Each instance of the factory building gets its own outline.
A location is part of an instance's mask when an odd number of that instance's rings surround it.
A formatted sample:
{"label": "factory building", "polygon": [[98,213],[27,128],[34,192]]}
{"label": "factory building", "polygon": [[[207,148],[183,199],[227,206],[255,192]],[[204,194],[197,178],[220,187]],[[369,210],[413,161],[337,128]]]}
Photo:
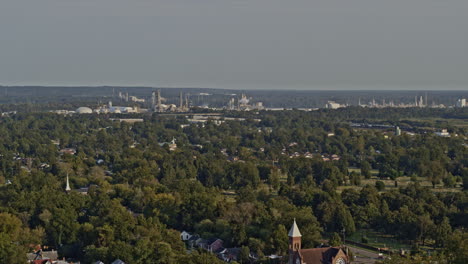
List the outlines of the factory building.
{"label": "factory building", "polygon": [[458,99],[455,106],[458,107],[465,107],[467,106],[466,101],[467,100],[463,98],[459,98],[461,99]]}
{"label": "factory building", "polygon": [[263,103],[261,102],[257,102],[253,104],[250,103],[251,99],[252,98],[247,98],[246,94],[241,94],[241,97],[237,99],[237,105],[235,98],[230,98],[226,107],[227,110],[237,110],[241,111],[258,110],[263,110],[264,108]]}
{"label": "factory building", "polygon": [[86,107],[80,107],[76,109],[75,112],[79,114],[92,114],[93,112],[94,111],[90,108]]}
{"label": "factory building", "polygon": [[173,104],[166,104],[162,103],[165,102],[166,98],[162,98],[160,90],[156,91],[152,91],[151,101],[151,110],[154,112],[186,112],[190,110],[188,96],[186,93],[185,98],[185,104],[184,101],[184,96],[182,92],[180,92],[179,97],[179,105]]}
{"label": "factory building", "polygon": [[340,104],[333,101],[329,101],[325,104],[325,108],[330,109],[336,109],[341,108],[346,106]]}

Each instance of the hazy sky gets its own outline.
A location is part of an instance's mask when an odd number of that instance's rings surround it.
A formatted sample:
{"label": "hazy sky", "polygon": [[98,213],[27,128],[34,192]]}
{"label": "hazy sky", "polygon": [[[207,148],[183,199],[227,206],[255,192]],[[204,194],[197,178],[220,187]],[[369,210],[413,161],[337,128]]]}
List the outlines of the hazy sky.
{"label": "hazy sky", "polygon": [[0,0],[0,85],[137,85],[175,87],[252,88],[292,88],[296,89],[359,88],[413,88],[468,89],[468,0],[68,0]]}

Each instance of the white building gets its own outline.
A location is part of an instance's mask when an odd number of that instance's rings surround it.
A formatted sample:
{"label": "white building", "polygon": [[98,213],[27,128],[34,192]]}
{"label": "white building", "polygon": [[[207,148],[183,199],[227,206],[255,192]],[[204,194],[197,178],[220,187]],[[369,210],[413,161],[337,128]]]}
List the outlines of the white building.
{"label": "white building", "polygon": [[436,132],[435,134],[442,137],[449,137],[450,135],[450,133],[446,130],[448,129],[443,129],[439,132]]}
{"label": "white building", "polygon": [[330,109],[337,109],[343,107],[344,107],[344,106],[340,104],[333,101],[329,101],[325,104],[325,108]]}
{"label": "white building", "polygon": [[131,96],[129,97],[130,101],[135,102],[144,103],[145,101],[145,99],[136,97],[137,96]]}
{"label": "white building", "polygon": [[456,103],[456,107],[465,107],[467,106],[466,101],[466,99],[462,98],[460,99],[458,99]]}
{"label": "white building", "polygon": [[189,240],[192,236],[191,234],[185,231],[183,231],[180,236],[181,236],[181,240],[184,241],[185,241]]}
{"label": "white building", "polygon": [[75,112],[79,114],[92,114],[93,112],[93,110],[87,107],[79,107]]}
{"label": "white building", "polygon": [[256,102],[254,105],[254,109],[261,110],[265,109],[264,108],[263,102]]}
{"label": "white building", "polygon": [[395,129],[395,134],[396,136],[400,136],[401,134],[401,130],[397,125]]}

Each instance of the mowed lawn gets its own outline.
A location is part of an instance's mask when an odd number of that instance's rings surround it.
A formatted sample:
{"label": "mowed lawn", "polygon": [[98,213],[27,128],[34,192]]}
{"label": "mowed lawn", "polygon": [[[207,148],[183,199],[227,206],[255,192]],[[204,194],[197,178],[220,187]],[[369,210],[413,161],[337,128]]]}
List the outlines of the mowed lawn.
{"label": "mowed lawn", "polygon": [[[352,188],[358,190],[362,189],[362,187],[366,185],[370,185],[375,186],[376,181],[380,181],[384,182],[385,186],[385,190],[395,189],[399,187],[404,187],[411,183],[412,183],[411,177],[407,176],[399,177],[397,179],[397,186],[395,186],[395,181],[390,179],[381,179],[377,177],[379,170],[371,170],[372,175],[370,179],[361,178],[361,186],[346,185],[348,186],[339,186],[336,190],[340,193],[345,189]],[[460,192],[463,188],[457,183],[456,187],[452,188],[448,188],[444,186],[442,182],[436,185],[434,189],[432,187],[432,183],[427,179],[423,177],[416,177],[417,182],[422,186],[428,187],[432,189],[432,191],[437,192]],[[359,168],[349,168],[348,171],[351,172],[355,172],[359,173],[361,172]]]}
{"label": "mowed lawn", "polygon": [[363,237],[367,237],[368,243],[364,243],[377,248],[382,248],[389,249],[395,251],[402,249],[410,249],[411,246],[400,241],[391,235],[381,233],[374,230],[368,229],[359,229],[352,235],[345,239],[361,243]]}

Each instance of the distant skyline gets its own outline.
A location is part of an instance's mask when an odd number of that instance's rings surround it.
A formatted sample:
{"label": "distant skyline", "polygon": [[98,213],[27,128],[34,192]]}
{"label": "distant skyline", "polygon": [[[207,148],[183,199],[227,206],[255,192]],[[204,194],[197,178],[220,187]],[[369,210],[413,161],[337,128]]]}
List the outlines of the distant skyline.
{"label": "distant skyline", "polygon": [[0,85],[85,86],[127,86],[216,88],[229,89],[360,90],[468,90],[468,0],[398,0],[386,1],[364,0],[248,0],[79,0],[3,0],[0,9]]}
{"label": "distant skyline", "polygon": [[237,88],[215,87],[198,87],[176,86],[156,86],[134,85],[68,85],[36,85],[32,84],[20,85],[6,85],[0,84],[0,88],[8,88],[8,89],[33,87],[42,88],[114,88],[119,89],[136,88],[159,89],[203,89],[226,90],[249,91],[267,91],[271,90],[278,91],[391,91],[426,92],[449,91],[461,91],[468,92],[468,87],[439,87],[427,86],[413,87],[409,86],[403,87],[371,86],[358,86],[360,87],[349,86],[345,88],[337,87],[327,87],[303,88],[305,89],[297,88]]}

